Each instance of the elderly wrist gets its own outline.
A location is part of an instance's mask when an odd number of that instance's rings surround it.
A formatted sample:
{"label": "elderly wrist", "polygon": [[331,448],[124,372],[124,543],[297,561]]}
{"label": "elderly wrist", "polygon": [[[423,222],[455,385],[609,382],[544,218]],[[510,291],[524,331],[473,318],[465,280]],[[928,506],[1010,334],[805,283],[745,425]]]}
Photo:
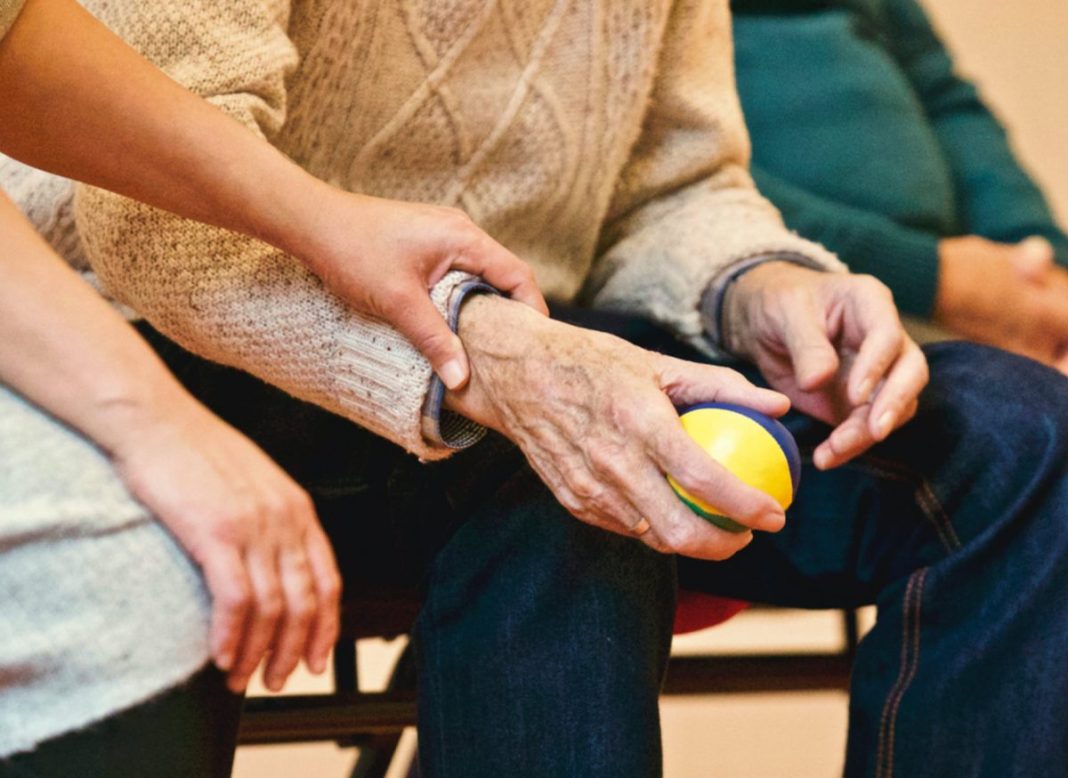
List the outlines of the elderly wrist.
{"label": "elderly wrist", "polygon": [[472,295],[465,300],[459,316],[457,332],[463,342],[471,368],[471,379],[460,392],[446,392],[443,403],[445,407],[484,425],[499,430],[500,425],[493,399],[498,383],[523,379],[524,365],[532,353],[544,350],[546,339],[540,333],[547,328],[564,326],[541,315],[524,305],[501,297],[489,295]]}

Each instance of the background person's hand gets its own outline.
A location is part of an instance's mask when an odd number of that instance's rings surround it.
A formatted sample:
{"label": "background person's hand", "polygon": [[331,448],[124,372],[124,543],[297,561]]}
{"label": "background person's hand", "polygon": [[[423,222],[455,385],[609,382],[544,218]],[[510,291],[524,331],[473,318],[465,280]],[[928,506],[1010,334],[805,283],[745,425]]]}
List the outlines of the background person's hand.
{"label": "background person's hand", "polygon": [[255,445],[189,399],[171,403],[163,414],[123,411],[115,426],[121,436],[108,450],[129,490],[164,524],[203,571],[213,601],[210,643],[214,663],[228,674],[228,684],[233,692],[243,692],[257,666],[267,656],[264,679],[269,689],[279,690],[302,657],[313,672],[322,672],[339,631],[340,578],[331,547],[320,526],[308,495]]}
{"label": "background person's hand", "polygon": [[974,235],[942,240],[940,244],[940,277],[934,313],[935,320],[944,327],[967,338],[1025,355],[1064,371],[1068,362],[1068,271],[1054,263],[1054,250],[1046,239],[1034,237],[1017,244],[1000,244]]}
{"label": "background person's hand", "polygon": [[331,291],[353,308],[389,322],[425,355],[448,389],[459,389],[469,377],[469,365],[460,339],[452,332],[429,298],[428,292],[449,270],[461,270],[479,276],[504,294],[546,315],[548,310],[529,266],[494,240],[460,210],[433,205],[395,201],[327,189],[319,203],[321,218],[313,246],[300,247],[296,252]]}
{"label": "background person's hand", "polygon": [[772,386],[789,396],[795,408],[836,427],[814,453],[814,464],[823,469],[841,465],[881,441],[915,414],[919,394],[929,379],[926,360],[918,346],[905,333],[888,288],[870,276],[820,272],[789,263],[769,261],[745,273],[729,291],[725,306],[725,344],[730,351],[755,363]]}
{"label": "background person's hand", "polygon": [[465,304],[459,328],[472,363],[472,382],[461,392],[448,395],[451,408],[506,435],[520,447],[531,465],[566,509],[583,521],[620,534],[635,535],[657,550],[710,559],[725,559],[749,543],[752,532],[728,533],[695,516],[669,487],[664,474],[671,474],[686,490],[713,505],[725,515],[755,530],[778,531],[785,521],[783,510],[773,498],[740,482],[706,454],[682,429],[674,406],[714,400],[741,404],[775,416],[789,409],[785,396],[754,386],[733,370],[680,361],[637,348],[618,338],[549,320],[520,305],[495,297],[479,296]]}

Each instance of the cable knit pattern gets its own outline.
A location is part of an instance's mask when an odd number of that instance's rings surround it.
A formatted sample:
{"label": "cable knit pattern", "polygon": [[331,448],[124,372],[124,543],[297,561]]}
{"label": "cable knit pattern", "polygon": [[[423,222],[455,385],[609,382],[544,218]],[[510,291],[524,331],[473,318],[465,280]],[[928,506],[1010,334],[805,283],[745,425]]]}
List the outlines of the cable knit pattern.
{"label": "cable knit pattern", "polygon": [[0,757],[29,749],[41,741],[136,704],[187,678],[208,660],[208,596],[197,570],[165,529],[127,493],[105,456],[84,440],[0,386],[0,591]]}
{"label": "cable knit pattern", "polygon": [[[87,7],[170,74],[264,136],[317,176],[347,189],[398,199],[457,205],[533,267],[546,294],[566,301],[581,295],[594,304],[648,315],[703,346],[697,301],[712,278],[729,264],[765,252],[801,254],[828,268],[839,267],[832,255],[786,231],[776,211],[757,195],[747,174],[748,142],[734,91],[727,0],[387,0],[308,0],[290,7],[282,0],[86,0]],[[239,367],[349,418],[429,459],[449,453],[420,435],[419,412],[432,377],[428,364],[393,330],[346,310],[294,259],[253,240],[190,222],[99,190],[79,187],[76,215],[86,255],[110,292],[184,346],[208,358]],[[462,277],[445,278],[433,295],[445,306]],[[0,168],[0,184],[8,180],[12,164]]]}

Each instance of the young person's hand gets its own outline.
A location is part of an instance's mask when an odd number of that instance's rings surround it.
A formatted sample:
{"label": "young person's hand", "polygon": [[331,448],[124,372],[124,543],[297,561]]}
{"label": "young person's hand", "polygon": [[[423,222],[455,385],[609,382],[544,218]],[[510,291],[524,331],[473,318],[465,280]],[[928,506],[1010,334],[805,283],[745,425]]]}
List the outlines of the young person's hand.
{"label": "young person's hand", "polygon": [[1034,237],[1017,244],[1001,244],[975,236],[943,239],[940,244],[940,277],[934,313],[935,320],[946,328],[967,338],[1016,352],[1066,371],[1068,360],[1068,271],[1054,263],[1054,250],[1046,239]]}
{"label": "young person's hand", "polygon": [[190,399],[179,396],[161,412],[123,407],[109,411],[115,415],[115,438],[105,445],[127,487],[171,533],[202,570],[212,597],[211,654],[217,666],[228,673],[228,686],[235,692],[243,692],[261,660],[267,659],[263,679],[269,689],[279,691],[302,657],[313,672],[322,673],[339,632],[340,579],[331,546],[319,524],[309,496],[255,445]]}
{"label": "young person's hand", "polygon": [[767,262],[745,273],[730,289],[725,304],[724,343],[730,351],[755,363],[771,385],[789,397],[795,408],[835,427],[831,436],[814,451],[814,464],[823,469],[841,465],[883,439],[915,415],[919,394],[929,379],[925,355],[905,332],[888,288],[870,276],[820,272],[785,262]]}
{"label": "young person's hand", "polygon": [[547,315],[547,308],[529,266],[480,229],[465,213],[454,208],[390,200],[344,192],[324,186],[320,196],[314,199],[316,214],[306,214],[294,224],[296,234],[277,241],[302,260],[334,294],[354,309],[389,322],[420,350],[449,389],[460,389],[469,378],[469,364],[462,344],[430,300],[429,291],[449,270],[463,270],[481,278],[507,296]]}

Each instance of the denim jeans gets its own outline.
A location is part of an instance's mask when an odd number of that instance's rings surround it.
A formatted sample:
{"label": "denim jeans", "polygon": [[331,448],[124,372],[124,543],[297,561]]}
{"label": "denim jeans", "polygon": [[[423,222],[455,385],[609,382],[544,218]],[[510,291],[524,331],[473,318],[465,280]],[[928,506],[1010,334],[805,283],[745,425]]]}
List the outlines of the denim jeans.
{"label": "denim jeans", "polygon": [[[676,585],[748,600],[810,608],[878,604],[878,623],[860,646],[853,678],[846,774],[850,776],[1068,776],[1068,662],[1068,381],[1031,361],[979,346],[949,343],[928,349],[933,376],[915,420],[856,462],[823,474],[811,467],[811,452],[829,429],[797,413],[785,419],[801,446],[805,466],[799,494],[782,533],[763,535],[726,563],[710,563],[659,555],[635,540],[610,535],[570,518],[507,442],[495,435],[446,462],[425,466],[387,443],[332,415],[285,396],[249,377],[196,359],[149,332],[151,339],[182,380],[213,409],[247,432],[310,490],[336,547],[348,591],[367,583],[422,587],[426,601],[412,633],[419,671],[420,757],[424,775],[447,778],[519,776],[656,776],[662,771],[657,696],[669,652]],[[582,324],[610,329],[641,344],[694,359],[701,357],[641,321],[571,312]]]}

